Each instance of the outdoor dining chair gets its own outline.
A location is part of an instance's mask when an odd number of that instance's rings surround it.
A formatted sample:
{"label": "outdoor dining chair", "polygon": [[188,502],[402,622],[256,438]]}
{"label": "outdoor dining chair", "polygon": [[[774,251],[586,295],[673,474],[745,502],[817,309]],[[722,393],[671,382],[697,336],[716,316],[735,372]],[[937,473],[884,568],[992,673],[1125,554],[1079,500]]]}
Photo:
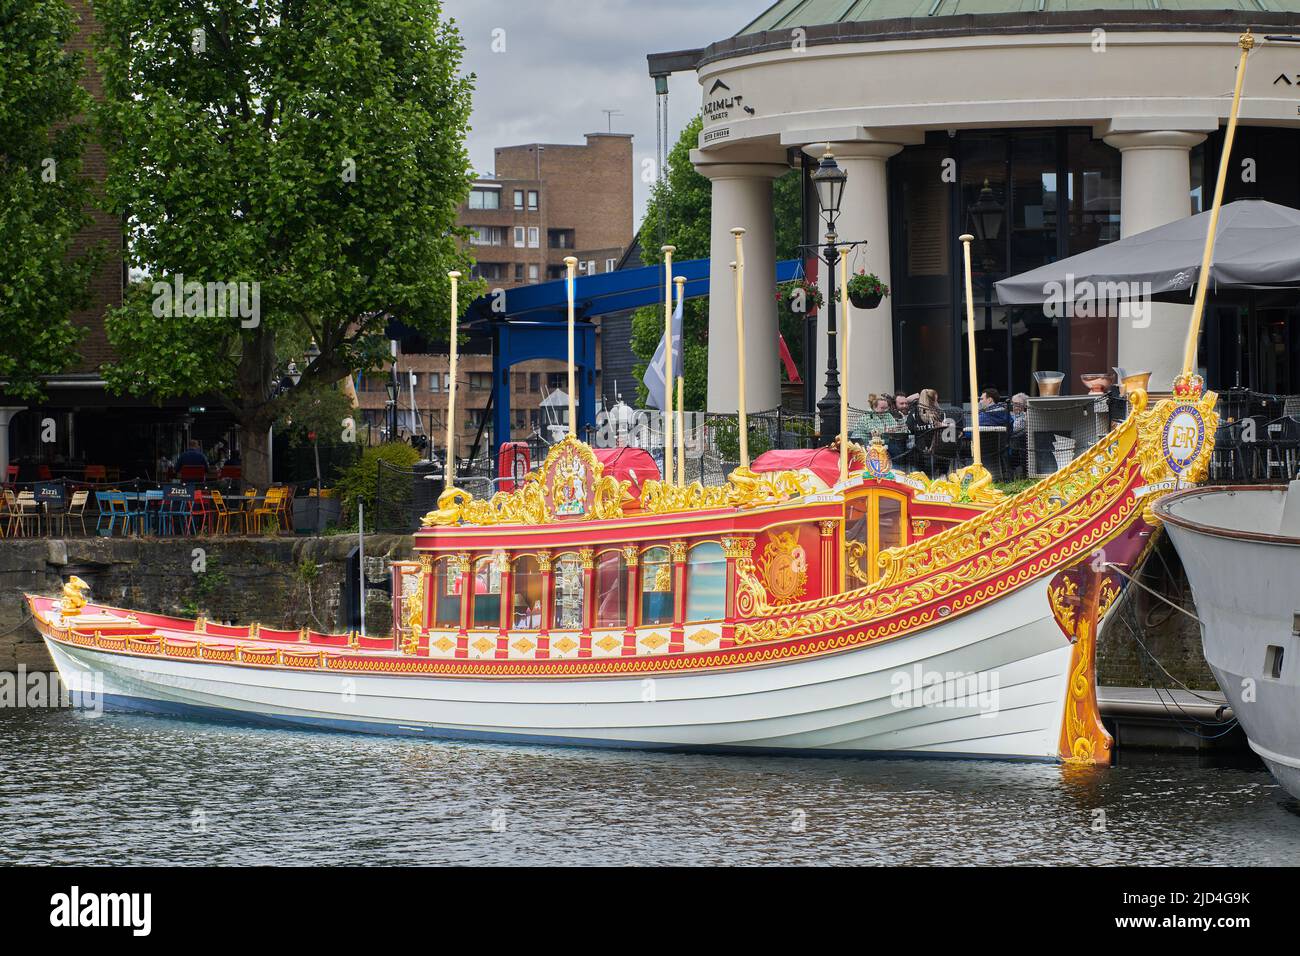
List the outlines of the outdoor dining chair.
{"label": "outdoor dining chair", "polygon": [[[33,491],[23,491],[18,494],[15,503],[17,507],[13,509],[19,535],[24,536],[39,536],[41,527],[41,505],[36,499]],[[6,496],[13,493],[6,491]]]}
{"label": "outdoor dining chair", "polygon": [[216,515],[216,528],[219,533],[232,534],[231,527],[233,522],[238,521],[242,532],[247,534],[247,513],[240,509],[232,510],[228,508],[220,491],[213,488],[210,492],[211,498]]}
{"label": "outdoor dining chair", "polygon": [[89,497],[89,491],[79,490],[73,493],[70,502],[67,507],[61,514],[61,534],[66,536],[68,527],[75,522],[80,524],[82,536],[88,534],[85,523],[85,512]]}
{"label": "outdoor dining chair", "polygon": [[135,496],[119,491],[109,491],[107,495],[110,519],[108,533],[111,537],[120,520],[123,535],[129,535],[140,530],[140,526],[145,516],[142,505]]}
{"label": "outdoor dining chair", "polygon": [[252,528],[259,532],[263,530],[267,523],[273,522],[278,530],[280,523],[279,504],[284,492],[282,487],[271,487],[267,491],[264,501],[253,510],[250,516]]}

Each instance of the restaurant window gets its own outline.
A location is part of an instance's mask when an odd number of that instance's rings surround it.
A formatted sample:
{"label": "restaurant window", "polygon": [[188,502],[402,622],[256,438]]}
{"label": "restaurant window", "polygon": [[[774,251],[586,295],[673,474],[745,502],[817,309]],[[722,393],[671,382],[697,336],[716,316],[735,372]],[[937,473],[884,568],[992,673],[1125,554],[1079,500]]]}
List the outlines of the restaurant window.
{"label": "restaurant window", "polygon": [[513,564],[512,587],[512,621],[515,628],[538,630],[542,624],[542,576],[537,559],[529,554],[517,558]]}
{"label": "restaurant window", "polygon": [[647,625],[660,625],[671,624],[673,620],[673,567],[669,550],[661,546],[645,550],[641,559],[642,577],[642,592],[641,623]]}
{"label": "restaurant window", "polygon": [[583,569],[579,555],[572,553],[566,553],[557,557],[553,567],[555,597],[554,598],[554,628],[560,630],[581,630],[583,626],[585,599],[585,586]]}
{"label": "restaurant window", "polygon": [[596,626],[607,628],[625,627],[627,620],[628,596],[628,577],[626,564],[622,552],[618,550],[610,550],[597,555],[595,574],[595,588],[597,604],[596,615]]}
{"label": "restaurant window", "polygon": [[721,620],[725,615],[726,575],[727,563],[720,544],[716,542],[706,542],[692,547],[688,555],[686,619],[690,621],[710,621]]}
{"label": "restaurant window", "polygon": [[500,608],[501,578],[500,567],[495,556],[487,556],[477,559],[475,566],[473,612],[473,627],[479,629],[497,629],[500,625]]}
{"label": "restaurant window", "polygon": [[434,566],[433,582],[435,598],[433,604],[433,626],[441,628],[458,628],[460,623],[461,603],[461,577],[452,567],[452,560],[449,556],[437,560]]}

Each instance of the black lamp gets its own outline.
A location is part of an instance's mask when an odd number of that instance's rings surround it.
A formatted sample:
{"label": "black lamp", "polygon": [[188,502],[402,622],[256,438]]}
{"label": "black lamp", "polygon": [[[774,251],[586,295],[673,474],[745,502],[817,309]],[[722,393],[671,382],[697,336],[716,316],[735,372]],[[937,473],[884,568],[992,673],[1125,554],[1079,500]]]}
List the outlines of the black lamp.
{"label": "black lamp", "polygon": [[839,212],[847,176],[844,170],[839,167],[832,153],[828,149],[823,155],[816,170],[811,177],[816,189],[819,204],[832,232]]}
{"label": "black lamp", "polygon": [[974,233],[981,242],[991,242],[997,240],[1005,214],[1003,206],[997,202],[990,184],[986,178],[976,203],[970,207],[969,212]]}

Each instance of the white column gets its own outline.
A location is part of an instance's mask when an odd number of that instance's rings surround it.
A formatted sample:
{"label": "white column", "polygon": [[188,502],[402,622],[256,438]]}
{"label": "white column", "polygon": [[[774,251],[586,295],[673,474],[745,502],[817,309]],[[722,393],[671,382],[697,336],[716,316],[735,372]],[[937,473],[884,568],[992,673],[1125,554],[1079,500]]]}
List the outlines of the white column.
{"label": "white column", "polygon": [[[867,245],[849,252],[849,275],[861,271],[877,274],[888,287],[890,283],[890,259],[887,160],[904,148],[900,144],[864,141],[829,143],[829,147],[847,176],[837,225],[838,237],[844,241],[866,240]],[[894,361],[891,298],[887,296],[875,310],[852,309],[853,327],[849,342],[848,400],[853,407],[866,408],[868,394],[894,390]],[[818,367],[817,396],[824,397],[827,348],[826,309],[819,310],[817,348]],[[840,279],[823,275],[820,284],[824,298],[828,301]],[[816,143],[804,150],[818,161],[828,146]],[[837,302],[837,336],[843,328],[844,307]],[[825,223],[818,210],[820,233],[825,232]],[[839,376],[843,384],[846,370],[840,362]],[[818,267],[825,273],[825,264]]]}
{"label": "white column", "polygon": [[0,407],[0,483],[7,481],[7,468],[10,463],[9,432],[9,425],[14,416],[27,409],[23,407]]}
{"label": "white column", "polygon": [[[1121,151],[1121,237],[1126,237],[1191,215],[1189,151],[1205,139],[1204,133],[1166,130],[1116,133],[1103,137],[1107,144]],[[1171,389],[1175,375],[1180,374],[1184,348],[1192,311],[1190,306],[1160,303],[1152,305],[1149,319],[1119,318],[1118,365],[1132,371],[1151,370],[1151,390],[1164,391]]]}
{"label": "white column", "polygon": [[775,296],[775,250],[772,181],[790,171],[787,164],[768,162],[719,162],[696,150],[691,154],[697,170],[712,182],[710,249],[708,412],[733,413],[738,409],[738,375],[733,274],[728,265],[735,259],[735,242],[730,230],[738,226],[745,229],[744,244],[745,261],[744,316],[746,336],[746,410],[751,413],[772,410],[781,404],[778,320]]}

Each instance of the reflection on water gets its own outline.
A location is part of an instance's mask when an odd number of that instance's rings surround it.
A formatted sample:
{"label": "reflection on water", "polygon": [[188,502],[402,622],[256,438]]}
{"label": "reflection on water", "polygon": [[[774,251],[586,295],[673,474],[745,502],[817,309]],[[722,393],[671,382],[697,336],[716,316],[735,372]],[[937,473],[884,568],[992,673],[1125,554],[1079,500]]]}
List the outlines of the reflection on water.
{"label": "reflection on water", "polygon": [[1261,769],[1199,766],[1195,758],[1130,759],[1110,771],[977,761],[745,758],[450,743],[263,729],[118,714],[96,718],[65,711],[0,710],[0,863],[122,864],[197,863],[238,864],[888,864],[1055,863],[1114,864],[1300,864],[1300,811]]}

